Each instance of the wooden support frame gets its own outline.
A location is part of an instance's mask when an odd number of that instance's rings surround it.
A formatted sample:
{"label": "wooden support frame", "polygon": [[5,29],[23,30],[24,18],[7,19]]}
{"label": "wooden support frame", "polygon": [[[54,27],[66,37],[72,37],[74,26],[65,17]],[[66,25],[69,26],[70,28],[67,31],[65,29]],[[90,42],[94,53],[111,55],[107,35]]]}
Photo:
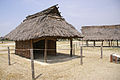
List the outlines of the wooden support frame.
{"label": "wooden support frame", "polygon": [[72,45],[72,37],[70,40],[70,57],[72,57],[73,48]]}
{"label": "wooden support frame", "polygon": [[44,55],[44,62],[48,63],[47,62],[47,38],[45,38],[45,44]]}

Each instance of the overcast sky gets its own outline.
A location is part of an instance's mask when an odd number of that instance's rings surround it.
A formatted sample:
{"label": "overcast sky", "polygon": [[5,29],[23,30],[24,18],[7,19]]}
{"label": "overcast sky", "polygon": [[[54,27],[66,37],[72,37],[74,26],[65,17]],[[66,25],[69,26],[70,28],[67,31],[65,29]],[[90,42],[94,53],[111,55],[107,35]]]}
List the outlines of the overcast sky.
{"label": "overcast sky", "polygon": [[39,12],[47,8],[56,4],[58,4],[61,14],[65,19],[68,23],[72,24],[76,29],[80,31],[81,27],[81,26],[92,25],[103,25],[120,24],[120,0],[0,0],[0,36],[3,36],[10,32],[10,31],[14,29],[24,20],[27,15],[33,14],[37,12]]}

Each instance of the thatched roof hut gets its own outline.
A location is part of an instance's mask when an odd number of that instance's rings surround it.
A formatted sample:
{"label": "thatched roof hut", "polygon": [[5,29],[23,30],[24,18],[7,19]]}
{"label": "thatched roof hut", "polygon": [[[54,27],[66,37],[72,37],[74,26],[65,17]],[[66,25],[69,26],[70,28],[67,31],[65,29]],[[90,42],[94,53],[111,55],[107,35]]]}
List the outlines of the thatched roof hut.
{"label": "thatched roof hut", "polygon": [[[11,40],[14,40],[16,43],[16,49],[28,49],[32,48],[34,49],[36,48],[43,49],[45,50],[40,53],[44,53],[45,58],[47,53],[54,54],[56,54],[56,41],[58,38],[66,38],[72,40],[72,38],[82,38],[82,35],[70,24],[66,22],[64,18],[63,18],[58,10],[58,9],[57,5],[53,6],[47,9],[32,15],[27,16],[25,20],[15,29],[5,36],[5,38],[7,38]],[[16,51],[16,54],[18,54],[25,57],[30,58],[30,52],[26,52]],[[55,49],[54,51],[46,51],[46,49]],[[35,54],[38,55],[38,54],[39,53]],[[72,44],[72,41],[71,42]],[[72,46],[71,47],[72,49]]]}
{"label": "thatched roof hut", "polygon": [[114,40],[120,40],[120,25],[106,25],[102,26],[83,26],[81,30],[83,35],[84,35],[84,38],[82,39],[87,40],[97,40],[95,41],[99,40],[97,41],[107,40],[111,40],[109,41]]}
{"label": "thatched roof hut", "polygon": [[66,22],[64,18],[63,19],[59,12],[57,7],[55,6],[53,6],[41,12],[31,15],[27,16],[25,20],[15,29],[5,36],[6,38],[17,41],[22,41],[26,40],[35,39],[43,37],[48,37],[63,38],[63,37],[68,38],[75,38],[82,37],[80,33],[70,24]]}

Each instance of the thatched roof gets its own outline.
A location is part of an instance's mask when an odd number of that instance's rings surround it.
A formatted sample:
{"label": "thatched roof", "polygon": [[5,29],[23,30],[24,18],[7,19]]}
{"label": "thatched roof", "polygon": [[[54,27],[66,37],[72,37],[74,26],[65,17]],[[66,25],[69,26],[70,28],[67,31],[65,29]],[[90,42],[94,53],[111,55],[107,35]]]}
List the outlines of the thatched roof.
{"label": "thatched roof", "polygon": [[107,25],[103,26],[83,26],[81,30],[83,35],[84,35],[84,38],[82,39],[87,40],[120,40],[120,25]]}
{"label": "thatched roof", "polygon": [[77,38],[82,37],[80,33],[70,24],[66,22],[64,18],[62,18],[62,15],[61,17],[59,10],[58,12],[58,8],[55,4],[55,6],[53,6],[47,9],[35,14],[27,16],[25,20],[15,29],[5,36],[5,38],[9,38],[7,39],[18,41],[23,40],[27,40],[34,39],[42,37],[54,37],[59,38],[57,37],[61,38],[64,37],[68,38],[72,37],[70,38],[74,37],[72,38],[76,37]]}

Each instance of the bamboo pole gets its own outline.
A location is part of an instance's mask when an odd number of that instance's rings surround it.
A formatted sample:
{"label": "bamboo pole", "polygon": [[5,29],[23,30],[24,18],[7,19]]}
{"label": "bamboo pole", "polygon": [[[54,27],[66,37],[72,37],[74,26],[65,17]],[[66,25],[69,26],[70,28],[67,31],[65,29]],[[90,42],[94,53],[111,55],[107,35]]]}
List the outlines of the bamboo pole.
{"label": "bamboo pole", "polygon": [[44,62],[48,63],[47,62],[47,39],[45,39],[45,45],[44,56]]}
{"label": "bamboo pole", "polygon": [[10,60],[10,48],[8,46],[8,65],[11,65]]}
{"label": "bamboo pole", "polygon": [[70,57],[72,57],[72,53],[73,49],[72,44],[72,37],[70,40]]}
{"label": "bamboo pole", "polygon": [[32,80],[35,80],[35,76],[34,69],[34,60],[33,49],[30,49],[31,57],[31,64],[32,76]]}

